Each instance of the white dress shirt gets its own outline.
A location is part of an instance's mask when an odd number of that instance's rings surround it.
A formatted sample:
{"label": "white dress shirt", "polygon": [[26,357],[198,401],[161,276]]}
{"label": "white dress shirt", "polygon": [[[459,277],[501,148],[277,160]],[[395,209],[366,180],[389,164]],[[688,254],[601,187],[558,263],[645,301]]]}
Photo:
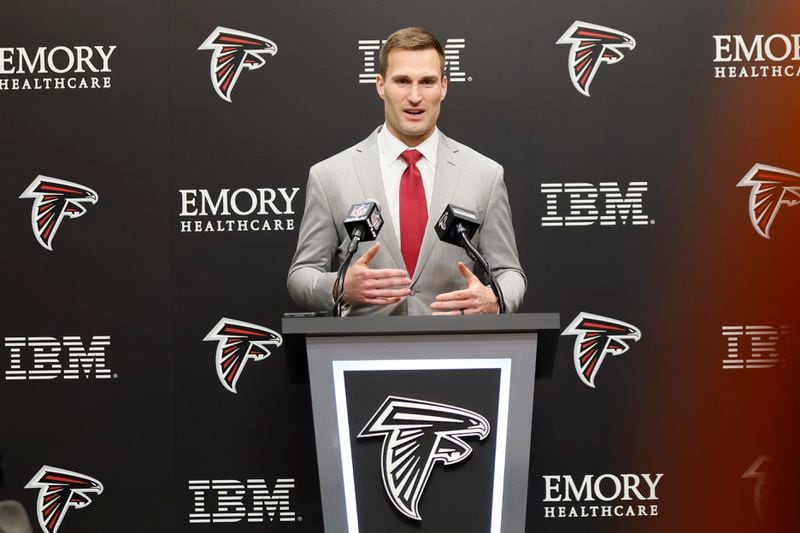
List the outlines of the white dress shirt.
{"label": "white dress shirt", "polygon": [[400,241],[400,223],[399,210],[400,182],[408,163],[399,156],[406,150],[413,149],[417,150],[423,155],[416,165],[421,174],[424,187],[429,219],[430,217],[431,202],[434,183],[437,153],[439,141],[439,131],[436,127],[431,136],[416,147],[409,147],[394,136],[384,124],[377,136],[377,141],[380,157],[380,166],[386,198],[389,206],[384,206],[384,216],[386,216],[385,210],[388,208],[398,241]]}

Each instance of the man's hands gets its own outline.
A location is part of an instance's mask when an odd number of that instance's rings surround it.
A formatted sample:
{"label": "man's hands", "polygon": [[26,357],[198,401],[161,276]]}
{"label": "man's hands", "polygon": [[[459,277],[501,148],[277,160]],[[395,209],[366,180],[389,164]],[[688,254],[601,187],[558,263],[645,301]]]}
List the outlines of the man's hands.
{"label": "man's hands", "polygon": [[383,305],[397,303],[403,298],[411,294],[410,286],[411,280],[407,272],[400,269],[373,269],[368,266],[380,249],[380,243],[376,242],[368,251],[349,267],[345,275],[344,290],[344,301],[350,304],[372,304]]}
{"label": "man's hands", "polygon": [[499,310],[497,299],[492,290],[485,285],[460,261],[457,265],[459,271],[467,283],[467,288],[437,295],[431,306],[434,315],[452,315],[495,314]]}
{"label": "man's hands", "polygon": [[[367,252],[348,268],[345,278],[344,289],[344,301],[352,305],[363,304],[380,305],[395,304],[411,294],[411,280],[406,270],[398,269],[372,269],[369,265],[380,249],[380,243],[375,243]],[[434,315],[453,315],[494,314],[498,312],[498,301],[492,290],[485,285],[460,261],[456,266],[467,283],[467,288],[438,295],[431,305]]]}

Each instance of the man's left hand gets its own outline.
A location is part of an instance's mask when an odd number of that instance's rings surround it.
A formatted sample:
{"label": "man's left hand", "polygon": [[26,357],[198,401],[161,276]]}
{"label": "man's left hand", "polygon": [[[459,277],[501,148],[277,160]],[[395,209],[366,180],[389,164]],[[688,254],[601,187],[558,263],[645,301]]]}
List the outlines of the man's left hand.
{"label": "man's left hand", "polygon": [[467,283],[467,288],[437,295],[431,306],[434,315],[453,315],[496,314],[499,308],[496,296],[491,289],[483,284],[478,277],[460,261],[457,265],[459,271]]}

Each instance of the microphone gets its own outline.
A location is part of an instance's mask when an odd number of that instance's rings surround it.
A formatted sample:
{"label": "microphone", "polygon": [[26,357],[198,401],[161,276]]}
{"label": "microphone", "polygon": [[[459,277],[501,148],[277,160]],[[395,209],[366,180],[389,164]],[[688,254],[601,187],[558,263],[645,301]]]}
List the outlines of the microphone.
{"label": "microphone", "polygon": [[489,280],[489,284],[497,298],[500,313],[506,313],[507,309],[502,291],[486,259],[479,253],[470,240],[480,226],[480,222],[475,212],[453,205],[449,203],[435,225],[435,230],[441,241],[462,247],[470,258],[478,263]]}
{"label": "microphone", "polygon": [[360,242],[366,242],[375,240],[381,229],[384,223],[379,202],[369,199],[364,202],[352,205],[349,210],[347,216],[344,221],[345,228],[351,240],[348,250],[349,252],[352,247],[354,252]]}
{"label": "microphone", "polygon": [[341,316],[342,306],[344,295],[344,283],[346,272],[360,242],[366,242],[375,240],[384,224],[380,205],[376,200],[368,199],[362,202],[351,206],[343,223],[350,239],[346,255],[339,267],[333,289],[333,316],[337,317]]}
{"label": "microphone", "polygon": [[460,235],[461,231],[470,240],[480,226],[480,223],[476,214],[471,211],[449,204],[437,222],[435,228],[437,234],[441,241],[458,246],[462,246],[462,240]]}

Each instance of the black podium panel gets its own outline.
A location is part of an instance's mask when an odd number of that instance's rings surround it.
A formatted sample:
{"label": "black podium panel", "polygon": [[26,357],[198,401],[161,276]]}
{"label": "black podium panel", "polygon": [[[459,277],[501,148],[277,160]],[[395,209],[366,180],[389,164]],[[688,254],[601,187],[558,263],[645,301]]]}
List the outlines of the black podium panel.
{"label": "black podium panel", "polygon": [[[492,503],[492,487],[497,439],[497,419],[501,371],[494,368],[474,369],[404,370],[372,370],[344,372],[344,378],[350,424],[350,440],[359,524],[362,531],[382,531],[386,533],[460,531],[489,531]],[[385,401],[387,390],[394,396],[456,406],[484,415],[492,431],[482,440],[476,437],[462,439],[472,450],[468,458],[454,465],[433,468],[424,489],[423,501],[418,512],[423,519],[418,521],[405,516],[391,504],[384,490],[381,456],[385,438],[358,438],[358,434],[366,425]],[[418,444],[423,449],[432,439]]]}
{"label": "black podium panel", "polygon": [[284,334],[304,336],[304,352],[288,354],[308,360],[325,526],[325,531],[354,533],[380,531],[391,533],[457,531],[465,533],[516,533],[524,532],[534,386],[539,337],[549,338],[558,328],[558,315],[516,315],[483,317],[458,317],[442,320],[414,317],[284,320]]}

